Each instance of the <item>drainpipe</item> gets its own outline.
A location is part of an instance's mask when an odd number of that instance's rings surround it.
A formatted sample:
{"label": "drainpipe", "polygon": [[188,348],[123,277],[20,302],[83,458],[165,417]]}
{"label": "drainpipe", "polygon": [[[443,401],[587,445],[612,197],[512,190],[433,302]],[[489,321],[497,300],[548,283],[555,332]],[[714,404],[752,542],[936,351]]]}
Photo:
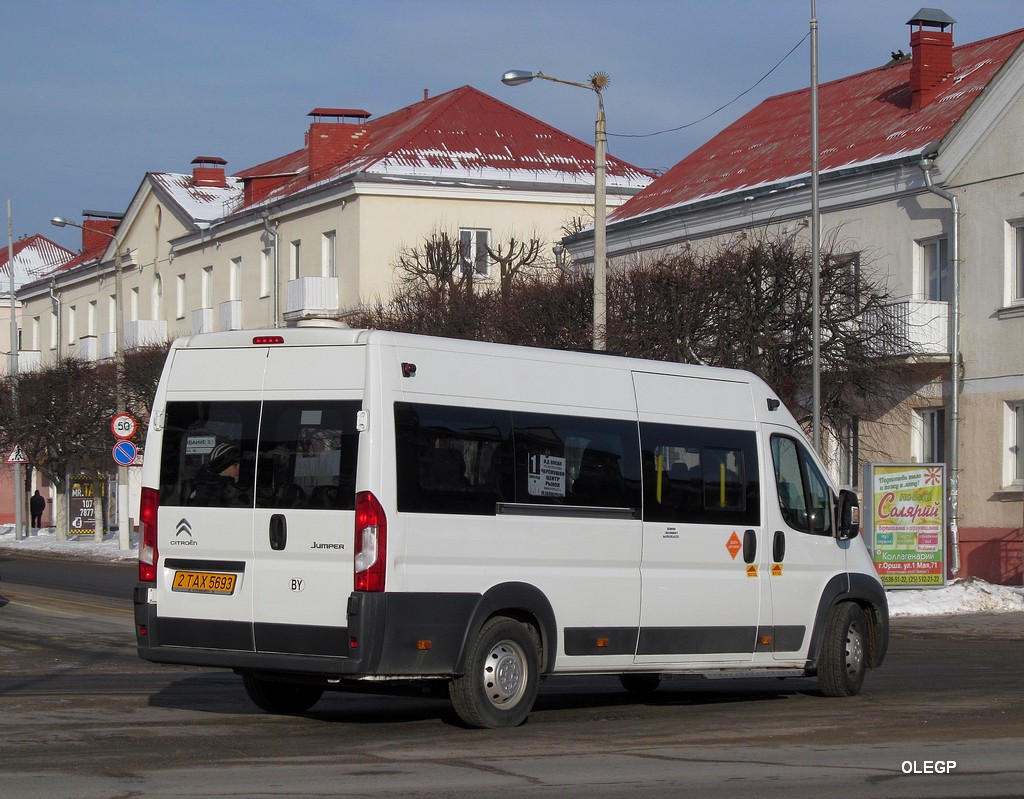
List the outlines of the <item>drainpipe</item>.
{"label": "drainpipe", "polygon": [[960,560],[958,526],[958,493],[959,405],[961,372],[960,365],[960,352],[959,273],[960,269],[959,248],[960,233],[958,196],[933,184],[932,173],[936,169],[933,157],[926,157],[921,160],[920,165],[928,191],[948,201],[952,212],[952,224],[950,246],[951,284],[950,323],[951,362],[950,435],[951,442],[949,455],[950,489],[948,504],[950,541],[952,549],[952,575],[957,577],[960,567]]}
{"label": "drainpipe", "polygon": [[269,213],[268,211],[264,211],[262,216],[265,232],[274,239],[273,278],[273,327],[279,327],[280,312],[279,245],[278,232],[271,227]]}

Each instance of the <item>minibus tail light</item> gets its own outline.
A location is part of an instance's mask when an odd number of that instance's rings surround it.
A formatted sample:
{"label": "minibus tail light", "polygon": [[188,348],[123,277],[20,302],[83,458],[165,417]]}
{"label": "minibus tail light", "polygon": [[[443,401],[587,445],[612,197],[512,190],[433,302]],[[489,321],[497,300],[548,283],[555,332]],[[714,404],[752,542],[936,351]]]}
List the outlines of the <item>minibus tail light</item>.
{"label": "minibus tail light", "polygon": [[355,591],[382,592],[385,584],[386,564],[387,520],[383,509],[376,497],[370,492],[359,492],[356,498],[354,553],[354,587]]}
{"label": "minibus tail light", "polygon": [[140,511],[139,570],[139,582],[156,582],[156,576],[158,556],[157,541],[157,519],[159,504],[159,495],[157,490],[152,488],[143,488],[141,492]]}

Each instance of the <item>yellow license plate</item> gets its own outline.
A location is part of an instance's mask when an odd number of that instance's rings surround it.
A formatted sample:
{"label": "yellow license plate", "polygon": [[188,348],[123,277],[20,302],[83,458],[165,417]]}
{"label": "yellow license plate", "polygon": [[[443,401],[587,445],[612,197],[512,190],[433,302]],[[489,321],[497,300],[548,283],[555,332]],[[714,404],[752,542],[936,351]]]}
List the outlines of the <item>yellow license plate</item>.
{"label": "yellow license plate", "polygon": [[235,587],[237,575],[228,573],[216,573],[185,571],[175,571],[171,590],[185,592],[223,594],[232,594]]}

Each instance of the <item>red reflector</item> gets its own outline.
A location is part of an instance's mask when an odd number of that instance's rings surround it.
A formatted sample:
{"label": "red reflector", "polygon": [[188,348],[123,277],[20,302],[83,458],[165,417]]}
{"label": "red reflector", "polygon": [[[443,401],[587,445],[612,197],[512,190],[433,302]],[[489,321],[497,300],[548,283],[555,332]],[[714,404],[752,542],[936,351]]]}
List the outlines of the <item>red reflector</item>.
{"label": "red reflector", "polygon": [[252,342],[255,345],[267,345],[284,344],[284,337],[279,335],[267,335],[265,336],[257,336],[253,337]]}
{"label": "red reflector", "polygon": [[403,377],[408,378],[415,377],[416,375],[417,368],[415,364],[406,362],[403,362],[401,365]]}
{"label": "red reflector", "polygon": [[138,633],[141,637],[145,637],[148,633],[148,628],[144,625],[140,625],[138,629]]}
{"label": "red reflector", "polygon": [[358,647],[358,639],[355,637],[351,637],[350,640],[349,645],[351,649],[359,648]]}
{"label": "red reflector", "polygon": [[431,650],[432,646],[432,640],[418,640],[417,643],[417,649],[421,651],[426,651]]}

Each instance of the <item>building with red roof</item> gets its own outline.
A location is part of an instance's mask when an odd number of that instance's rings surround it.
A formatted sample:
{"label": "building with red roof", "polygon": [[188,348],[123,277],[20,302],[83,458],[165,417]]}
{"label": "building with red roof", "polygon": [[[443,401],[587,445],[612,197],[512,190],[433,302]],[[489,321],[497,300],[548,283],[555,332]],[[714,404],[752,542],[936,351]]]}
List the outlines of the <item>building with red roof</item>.
{"label": "building with red roof", "polygon": [[[886,285],[907,322],[915,356],[903,359],[912,387],[903,405],[882,419],[861,419],[851,454],[830,453],[835,472],[855,485],[861,470],[857,451],[890,461],[946,462],[957,467],[950,486],[958,489],[950,535],[958,540],[963,574],[1003,582],[1022,581],[1022,500],[1024,492],[1024,153],[1024,29],[961,45],[953,43],[954,20],[940,10],[926,8],[910,19],[910,55],[898,51],[885,65],[819,86],[819,177],[821,241],[840,241],[851,257]],[[811,229],[811,90],[807,88],[770,98],[727,127],[609,215],[607,234],[608,257],[619,263],[671,253],[674,249],[726,242],[754,230],[806,240]],[[566,245],[577,261],[592,260],[592,231],[567,238]],[[958,388],[953,386],[953,359],[962,364]]]}
{"label": "building with red roof", "polygon": [[[445,231],[463,241],[475,282],[485,285],[499,278],[485,248],[508,241],[537,239],[548,264],[556,259],[553,248],[567,229],[590,223],[594,205],[594,144],[574,138],[472,87],[464,86],[378,117],[359,108],[314,108],[301,147],[230,176],[225,158],[204,154],[193,159],[191,173],[146,173],[123,213],[91,216],[83,222],[83,252],[21,288],[23,350],[33,350],[43,364],[68,355],[100,361],[115,356],[117,318],[123,317],[126,349],[200,332],[285,325],[313,317],[342,318],[346,312],[388,295],[395,280],[393,265],[403,248],[421,246],[434,232]],[[608,209],[616,208],[651,182],[654,176],[619,159],[607,159]],[[121,254],[123,297],[116,296],[115,253]],[[138,509],[137,492],[129,506]]]}

